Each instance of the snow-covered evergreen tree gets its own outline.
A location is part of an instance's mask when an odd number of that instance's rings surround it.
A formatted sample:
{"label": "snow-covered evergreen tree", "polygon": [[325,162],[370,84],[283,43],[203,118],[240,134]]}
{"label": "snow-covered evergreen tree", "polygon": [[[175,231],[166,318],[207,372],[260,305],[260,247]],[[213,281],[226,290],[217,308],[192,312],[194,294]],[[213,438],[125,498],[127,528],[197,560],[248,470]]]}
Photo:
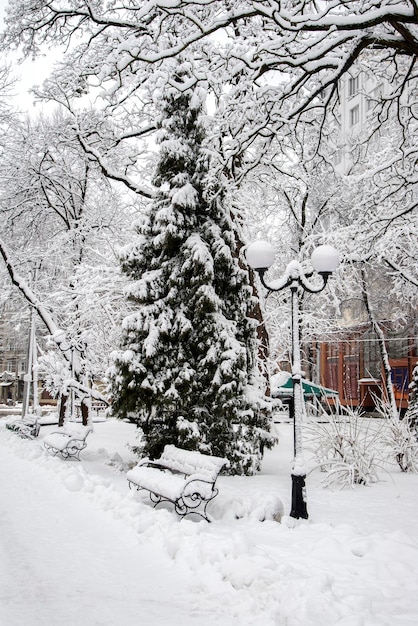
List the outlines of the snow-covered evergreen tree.
{"label": "snow-covered evergreen tree", "polygon": [[154,181],[157,192],[147,215],[137,228],[139,240],[123,252],[122,267],[131,280],[128,296],[137,304],[137,310],[124,320],[123,348],[115,357],[112,384],[113,411],[118,417],[134,416],[144,433],[142,453],[155,457],[160,454],[164,445],[171,443],[184,448],[227,457],[231,464],[231,473],[252,474],[259,468],[263,447],[270,442],[267,406],[257,372],[257,345],[255,323],[246,314],[253,301],[247,273],[241,266],[235,250],[235,228],[229,212],[223,206],[221,188],[208,182],[208,157],[203,145],[205,134],[203,119],[204,91],[186,86],[190,78],[186,63],[180,63],[172,76],[156,95],[160,110],[158,122],[160,155]]}

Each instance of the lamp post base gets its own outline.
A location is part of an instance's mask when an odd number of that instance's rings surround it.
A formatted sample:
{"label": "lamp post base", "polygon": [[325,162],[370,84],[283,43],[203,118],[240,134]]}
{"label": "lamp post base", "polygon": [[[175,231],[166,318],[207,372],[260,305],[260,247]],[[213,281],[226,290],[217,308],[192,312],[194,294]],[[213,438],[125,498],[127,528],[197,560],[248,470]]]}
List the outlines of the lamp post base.
{"label": "lamp post base", "polygon": [[292,482],[292,499],[290,516],[296,518],[308,519],[308,515],[306,503],[306,492],[305,483],[306,475],[297,475],[291,474]]}

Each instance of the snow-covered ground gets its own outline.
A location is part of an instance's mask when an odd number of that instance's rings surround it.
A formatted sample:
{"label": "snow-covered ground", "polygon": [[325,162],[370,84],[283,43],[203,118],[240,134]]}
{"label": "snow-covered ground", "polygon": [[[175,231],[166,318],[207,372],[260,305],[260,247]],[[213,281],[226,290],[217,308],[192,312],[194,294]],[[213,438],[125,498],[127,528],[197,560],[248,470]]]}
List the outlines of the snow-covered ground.
{"label": "snow-covered ground", "polygon": [[274,450],[267,452],[261,473],[253,477],[219,477],[220,494],[209,506],[214,522],[179,521],[171,510],[151,508],[146,497],[128,489],[125,473],[135,459],[126,444],[135,442],[135,426],[110,419],[96,423],[80,462],[51,457],[42,447],[42,440],[55,426],[42,426],[39,440],[23,440],[5,428],[5,417],[0,420],[0,626],[73,626],[80,623],[84,626],[236,626],[417,626],[418,613],[417,475],[403,474],[395,468],[373,486],[331,492],[320,487],[321,473],[315,472],[307,477],[309,520],[296,522],[285,515],[280,524],[271,518],[282,500],[286,514],[289,510],[292,427],[287,422],[276,425],[281,440]]}

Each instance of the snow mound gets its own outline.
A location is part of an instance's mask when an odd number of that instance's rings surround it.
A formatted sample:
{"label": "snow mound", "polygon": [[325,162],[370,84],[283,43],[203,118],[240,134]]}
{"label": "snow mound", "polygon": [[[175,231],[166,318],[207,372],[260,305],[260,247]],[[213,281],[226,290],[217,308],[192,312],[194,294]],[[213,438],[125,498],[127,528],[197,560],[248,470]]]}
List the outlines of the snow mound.
{"label": "snow mound", "polygon": [[282,501],[276,494],[270,493],[249,494],[241,495],[221,489],[219,494],[211,504],[211,515],[219,521],[230,521],[236,519],[248,519],[256,521],[264,521],[269,520],[280,521],[284,513],[284,509]]}
{"label": "snow mound", "polygon": [[81,475],[75,471],[71,471],[68,475],[64,476],[63,481],[64,484],[67,489],[72,492],[80,491],[84,486],[84,481]]}

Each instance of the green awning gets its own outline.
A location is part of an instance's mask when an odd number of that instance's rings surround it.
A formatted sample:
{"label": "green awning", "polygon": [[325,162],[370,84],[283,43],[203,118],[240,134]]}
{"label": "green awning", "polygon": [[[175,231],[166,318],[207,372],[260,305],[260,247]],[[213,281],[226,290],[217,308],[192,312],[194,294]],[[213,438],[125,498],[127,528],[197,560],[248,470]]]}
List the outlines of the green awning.
{"label": "green awning", "polygon": [[[305,397],[334,397],[338,396],[338,392],[336,391],[314,383],[305,379],[302,379],[302,384]],[[290,375],[286,382],[277,387],[272,386],[272,397],[274,398],[291,397],[293,392],[293,383]]]}

